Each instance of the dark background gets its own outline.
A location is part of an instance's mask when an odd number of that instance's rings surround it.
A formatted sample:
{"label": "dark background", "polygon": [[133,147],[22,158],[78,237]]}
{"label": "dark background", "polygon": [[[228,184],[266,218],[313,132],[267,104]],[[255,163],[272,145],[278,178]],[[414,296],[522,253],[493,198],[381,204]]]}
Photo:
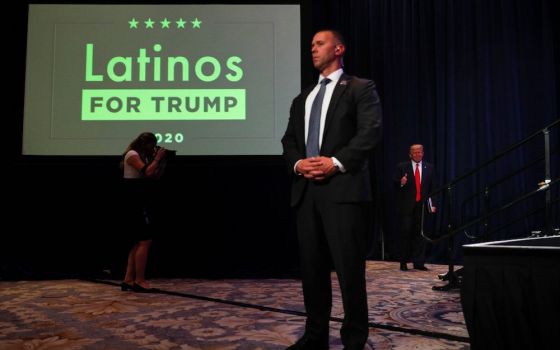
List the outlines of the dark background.
{"label": "dark background", "polygon": [[[398,246],[392,177],[396,163],[407,159],[409,144],[424,143],[426,161],[435,163],[439,184],[444,184],[474,168],[494,155],[560,118],[560,33],[558,29],[559,5],[556,0],[474,0],[470,1],[402,0],[303,0],[277,3],[302,3],[302,87],[314,83],[317,76],[310,59],[310,43],[315,30],[334,27],[345,35],[347,43],[346,73],[376,80],[384,111],[384,138],[371,158],[372,176],[376,198],[374,214],[376,221],[370,259],[396,260]],[[3,51],[7,92],[3,102],[10,108],[4,113],[7,166],[3,166],[4,206],[0,264],[0,278],[47,278],[74,275],[96,276],[107,274],[120,278],[129,247],[123,225],[119,157],[42,157],[21,155],[21,139],[25,74],[27,7],[27,3],[15,5],[5,29],[8,43]],[[171,162],[158,192],[160,215],[163,226],[157,230],[148,266],[149,277],[166,276],[244,277],[249,276],[291,276],[297,274],[298,252],[293,212],[289,205],[289,178],[282,156],[210,157],[179,157]],[[471,193],[524,166],[543,153],[543,138],[539,137],[454,187],[451,207],[459,213],[463,199]],[[544,178],[544,162],[538,162],[492,189],[488,204],[494,207],[534,189]],[[544,215],[539,212],[493,233],[489,240],[523,237],[544,227]],[[544,196],[538,195],[493,219],[490,223],[498,227],[543,204]],[[441,212],[430,221],[430,234],[443,234],[451,211],[444,207],[448,197],[435,197]],[[552,178],[559,177],[559,132],[557,127],[551,130]],[[446,263],[445,244],[430,245],[429,262]],[[483,202],[477,199],[464,206],[463,219],[473,218],[482,211]],[[461,244],[473,241],[461,234],[455,237],[454,262],[462,262]],[[557,202],[553,208],[554,225],[558,226],[559,209]],[[466,233],[476,235],[480,228],[475,226]],[[553,197],[559,197],[557,185],[553,190]]]}

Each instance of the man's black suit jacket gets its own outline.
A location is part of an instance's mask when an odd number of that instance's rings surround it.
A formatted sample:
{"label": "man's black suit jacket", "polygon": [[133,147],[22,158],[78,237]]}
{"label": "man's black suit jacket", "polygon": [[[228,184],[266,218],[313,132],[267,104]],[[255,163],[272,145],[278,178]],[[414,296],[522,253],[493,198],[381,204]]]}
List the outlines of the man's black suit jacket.
{"label": "man's black suit jacket", "polygon": [[[414,171],[411,161],[410,160],[398,164],[393,180],[397,189],[397,207],[400,214],[411,214],[414,209],[416,202],[416,189]],[[425,196],[432,192],[435,188],[434,175],[434,166],[422,160],[421,194],[423,196],[422,200],[426,200]],[[407,174],[407,183],[401,188],[400,181],[404,174]]]}
{"label": "man's black suit jacket", "polygon": [[[320,153],[321,156],[334,157],[341,162],[345,169],[345,173],[339,172],[322,183],[329,199],[335,202],[358,202],[371,200],[371,188],[368,164],[368,155],[381,138],[382,120],[381,104],[373,81],[350,76],[343,74],[335,87],[327,111]],[[306,98],[316,85],[306,89],[293,100],[290,111],[290,117],[287,129],[282,141],[288,168],[293,180],[291,198],[291,205],[296,206],[302,197],[308,182],[303,176],[294,174],[294,166],[298,160],[306,158],[305,123],[305,106]]]}

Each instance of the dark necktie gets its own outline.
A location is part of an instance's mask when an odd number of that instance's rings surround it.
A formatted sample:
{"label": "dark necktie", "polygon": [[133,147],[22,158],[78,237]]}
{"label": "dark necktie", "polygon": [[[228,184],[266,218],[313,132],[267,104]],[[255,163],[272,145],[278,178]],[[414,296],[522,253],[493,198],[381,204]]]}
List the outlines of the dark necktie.
{"label": "dark necktie", "polygon": [[314,157],[319,155],[319,143],[320,131],[321,113],[322,107],[326,86],[331,80],[325,77],[320,83],[320,88],[312,104],[309,121],[308,130],[308,134],[306,148],[306,153],[307,157]]}
{"label": "dark necktie", "polygon": [[415,175],[416,193],[416,202],[419,202],[421,198],[421,183],[420,178],[419,163],[416,163],[416,167],[414,175]]}

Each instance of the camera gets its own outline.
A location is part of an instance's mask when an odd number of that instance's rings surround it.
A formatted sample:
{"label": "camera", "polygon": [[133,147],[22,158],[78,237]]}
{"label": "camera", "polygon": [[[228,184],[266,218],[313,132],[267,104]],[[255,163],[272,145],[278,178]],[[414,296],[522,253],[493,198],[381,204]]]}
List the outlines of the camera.
{"label": "camera", "polygon": [[[165,158],[170,158],[176,156],[177,151],[175,150],[165,149]],[[164,147],[158,146],[156,146],[156,151]]]}

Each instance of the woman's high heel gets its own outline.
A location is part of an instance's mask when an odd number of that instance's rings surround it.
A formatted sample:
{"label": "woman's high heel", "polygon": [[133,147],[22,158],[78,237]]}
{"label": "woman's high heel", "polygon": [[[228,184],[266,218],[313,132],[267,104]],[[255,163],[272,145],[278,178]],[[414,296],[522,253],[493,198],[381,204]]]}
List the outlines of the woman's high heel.
{"label": "woman's high heel", "polygon": [[125,291],[134,290],[134,285],[131,285],[125,282],[122,282],[120,286],[121,286],[121,291]]}
{"label": "woman's high heel", "polygon": [[134,292],[145,293],[150,293],[154,291],[153,288],[146,288],[140,285],[140,284],[135,283],[132,285],[132,289]]}

